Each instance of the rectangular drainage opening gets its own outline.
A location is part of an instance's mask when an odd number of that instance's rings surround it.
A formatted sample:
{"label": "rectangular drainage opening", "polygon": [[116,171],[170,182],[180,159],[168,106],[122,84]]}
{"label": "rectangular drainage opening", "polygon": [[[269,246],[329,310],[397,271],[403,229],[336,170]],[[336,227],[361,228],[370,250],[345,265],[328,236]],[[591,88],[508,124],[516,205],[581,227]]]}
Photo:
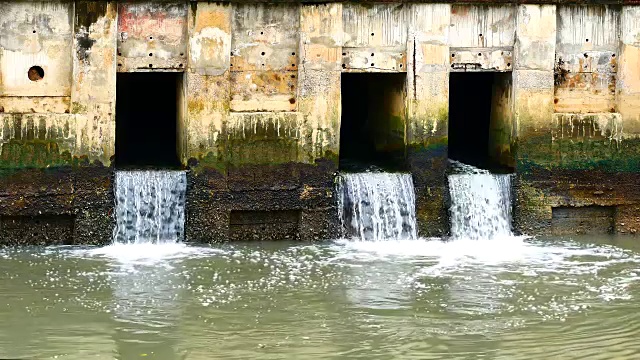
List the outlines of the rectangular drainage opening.
{"label": "rectangular drainage opening", "polygon": [[361,171],[372,165],[389,170],[405,170],[405,121],[406,73],[343,73],[341,79],[342,113],[340,135],[340,158],[339,166],[341,170],[352,171]]}
{"label": "rectangular drainage opening", "polygon": [[557,235],[594,234],[611,234],[614,232],[615,218],[615,206],[585,206],[583,207],[552,207],[552,234]]}
{"label": "rectangular drainage opening", "polygon": [[74,243],[74,231],[75,215],[62,214],[60,215],[15,216],[13,215],[6,215],[0,216],[0,244],[7,245],[70,245]]}
{"label": "rectangular drainage opening", "polygon": [[160,72],[141,72],[139,73],[117,73],[116,114],[116,140],[115,163],[117,168],[144,168],[149,167],[156,168],[173,169],[181,167],[178,155],[178,125],[179,115],[182,111],[180,103],[181,99],[182,73]]}
{"label": "rectangular drainage opening", "polygon": [[241,210],[231,210],[230,217],[229,236],[231,241],[274,240],[299,240],[299,226],[301,214],[301,210],[283,210],[263,211]]}
{"label": "rectangular drainage opening", "polygon": [[448,142],[449,158],[471,165],[496,172],[513,172],[515,165],[511,150],[511,143],[513,130],[512,91],[512,72],[451,72],[450,76]]}

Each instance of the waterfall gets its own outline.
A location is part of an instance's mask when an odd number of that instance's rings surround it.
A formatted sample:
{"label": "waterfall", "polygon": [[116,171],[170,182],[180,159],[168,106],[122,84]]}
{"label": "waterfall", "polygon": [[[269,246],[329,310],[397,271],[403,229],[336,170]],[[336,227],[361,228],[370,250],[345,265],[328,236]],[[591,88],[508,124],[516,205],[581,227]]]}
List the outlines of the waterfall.
{"label": "waterfall", "polygon": [[463,164],[452,161],[453,167],[463,173],[448,175],[451,200],[450,214],[451,218],[451,234],[454,239],[490,239],[511,236],[511,175],[498,175]]}
{"label": "waterfall", "polygon": [[412,178],[410,174],[367,172],[365,173],[341,174],[338,178],[337,191],[339,215],[346,235],[361,240],[410,239],[417,239],[415,212],[415,196]]}
{"label": "waterfall", "polygon": [[186,173],[182,171],[117,171],[115,180],[116,222],[113,238],[114,243],[174,243],[182,240],[184,233],[186,182]]}

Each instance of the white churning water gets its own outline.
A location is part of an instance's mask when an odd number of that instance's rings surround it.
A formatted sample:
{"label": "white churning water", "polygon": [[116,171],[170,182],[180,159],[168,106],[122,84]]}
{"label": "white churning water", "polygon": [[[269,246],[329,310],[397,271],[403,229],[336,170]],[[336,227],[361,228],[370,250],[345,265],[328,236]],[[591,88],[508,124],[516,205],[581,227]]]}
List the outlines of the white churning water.
{"label": "white churning water", "polygon": [[343,174],[339,175],[337,188],[338,200],[338,209],[343,228],[347,236],[363,240],[410,239],[417,239],[415,211],[415,194],[411,174],[372,172],[365,173]]}
{"label": "white churning water", "polygon": [[184,234],[186,182],[186,173],[182,171],[117,171],[115,180],[116,224],[113,237],[114,244],[160,244],[175,243],[181,241]]}
{"label": "white churning water", "polygon": [[511,227],[511,175],[498,175],[453,161],[453,165],[463,173],[459,174],[449,175],[449,188],[451,199],[451,207],[450,211],[451,221],[451,234],[454,239],[469,239],[474,240],[500,238],[512,236]]}

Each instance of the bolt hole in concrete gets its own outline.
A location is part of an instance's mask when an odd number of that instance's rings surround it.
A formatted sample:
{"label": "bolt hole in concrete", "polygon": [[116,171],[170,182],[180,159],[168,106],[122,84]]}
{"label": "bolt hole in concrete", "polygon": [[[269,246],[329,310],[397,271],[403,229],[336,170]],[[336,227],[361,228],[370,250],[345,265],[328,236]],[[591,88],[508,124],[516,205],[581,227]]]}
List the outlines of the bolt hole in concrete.
{"label": "bolt hole in concrete", "polygon": [[358,172],[368,169],[373,166],[387,170],[405,170],[405,131],[404,110],[406,73],[343,73],[341,79],[342,107],[342,115],[340,135],[340,153],[339,166],[341,170]]}
{"label": "bolt hole in concrete", "polygon": [[178,89],[182,83],[182,73],[156,72],[142,72],[138,73],[118,73],[116,88],[116,141],[115,162],[117,168],[157,168],[172,169],[180,167],[177,152],[178,115],[179,105]]}
{"label": "bolt hole in concrete", "polygon": [[261,52],[261,55],[264,56],[265,54],[265,52]]}
{"label": "bolt hole in concrete", "polygon": [[43,79],[45,75],[45,73],[42,67],[38,66],[32,66],[28,71],[27,75],[28,75],[29,80],[33,81],[34,82],[39,81]]}
{"label": "bolt hole in concrete", "polygon": [[150,58],[152,55],[153,57],[153,53],[149,53]]}
{"label": "bolt hole in concrete", "polygon": [[513,172],[513,160],[510,152],[504,149],[510,149],[512,122],[513,116],[510,104],[510,92],[512,81],[511,72],[451,72],[450,77],[448,146],[449,158],[477,167],[497,172]]}

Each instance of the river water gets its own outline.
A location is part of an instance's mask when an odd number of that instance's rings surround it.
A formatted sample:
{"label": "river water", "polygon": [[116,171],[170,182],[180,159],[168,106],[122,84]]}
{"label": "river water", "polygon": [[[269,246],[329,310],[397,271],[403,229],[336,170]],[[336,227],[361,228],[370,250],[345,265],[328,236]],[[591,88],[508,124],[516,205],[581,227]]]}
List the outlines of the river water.
{"label": "river water", "polygon": [[481,359],[640,359],[640,243],[632,238],[600,237],[562,238],[526,238],[511,235],[510,178],[455,163],[456,173],[450,176],[452,235],[446,239],[419,239],[416,234],[413,182],[409,174],[370,172],[341,175],[336,191],[346,240],[306,243],[275,242],[198,246],[183,245],[185,177],[183,172],[132,172],[117,174],[115,229],[113,245],[101,248],[64,247],[0,248],[0,359]]}
{"label": "river water", "polygon": [[256,243],[195,247],[178,244],[122,244],[101,248],[0,248],[0,358],[57,359],[343,359],[638,359],[640,348],[637,336],[640,330],[640,243],[631,238],[551,238],[527,239],[514,237],[500,240],[445,240],[433,239],[370,242],[334,241],[317,244],[291,243]]}

